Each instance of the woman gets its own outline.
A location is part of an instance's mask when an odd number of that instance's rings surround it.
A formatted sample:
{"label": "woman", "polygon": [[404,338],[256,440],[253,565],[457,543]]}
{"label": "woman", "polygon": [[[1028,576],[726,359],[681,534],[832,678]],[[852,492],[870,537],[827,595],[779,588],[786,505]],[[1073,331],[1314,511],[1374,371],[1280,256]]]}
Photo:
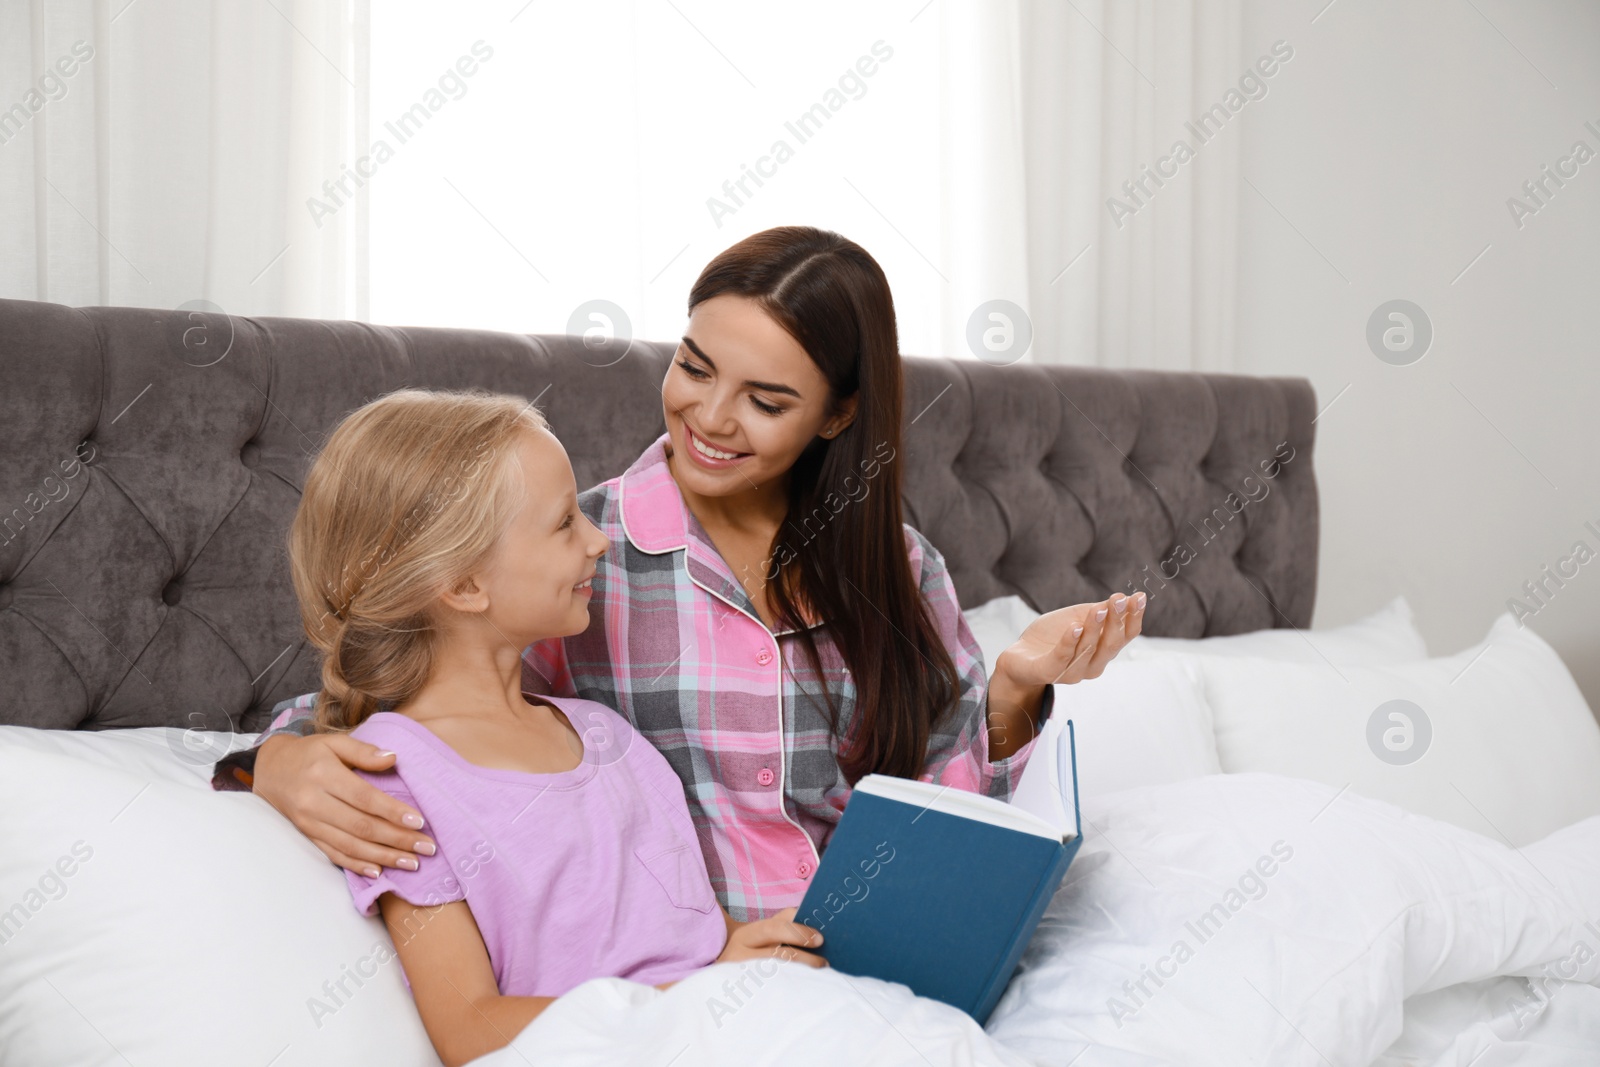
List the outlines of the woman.
{"label": "woman", "polygon": [[[1144,594],[1060,609],[1037,619],[986,676],[939,552],[900,519],[902,380],[892,296],[881,268],[862,248],[836,234],[808,227],[779,227],[746,238],[711,261],[690,292],[689,325],[661,386],[667,431],[620,477],[582,493],[579,505],[612,542],[593,581],[590,627],[580,636],[532,644],[523,655],[527,691],[584,698],[616,708],[639,736],[602,739],[619,750],[642,739],[656,746],[683,781],[713,887],[734,920],[760,919],[798,902],[856,779],[873,772],[924,779],[1008,799],[1051,710],[1051,683],[1093,678],[1141,628]],[[312,733],[310,693],[285,712],[255,750],[219,762],[214,786],[255,789],[340,866],[377,878],[379,865],[415,869],[416,853],[433,854],[416,812],[361,780],[349,767],[384,771],[395,757],[345,736]]]}

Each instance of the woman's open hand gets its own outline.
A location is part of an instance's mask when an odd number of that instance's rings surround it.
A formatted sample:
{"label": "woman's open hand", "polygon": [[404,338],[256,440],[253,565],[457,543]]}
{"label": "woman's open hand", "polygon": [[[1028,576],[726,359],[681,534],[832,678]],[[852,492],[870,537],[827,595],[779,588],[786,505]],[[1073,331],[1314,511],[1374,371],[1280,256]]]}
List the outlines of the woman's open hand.
{"label": "woman's open hand", "polygon": [[1072,683],[1099,676],[1106,665],[1141,629],[1146,596],[1142,591],[1131,598],[1117,593],[1107,601],[1069,606],[1040,616],[1029,625],[1018,640],[998,655],[987,689],[988,721],[988,748],[991,759],[1009,758],[1034,738],[1045,687],[1057,683]]}
{"label": "woman's open hand", "polygon": [[1043,614],[1029,625],[1020,638],[997,657],[996,674],[1003,674],[1014,686],[1025,689],[1097,678],[1111,659],[1141,631],[1146,594],[1141,591],[1132,597],[1117,594],[1103,602],[1074,605]]}
{"label": "woman's open hand", "polygon": [[722,952],[715,962],[730,962],[754,958],[775,957],[794,960],[819,968],[828,966],[824,958],[795,946],[813,948],[821,945],[824,937],[819,931],[793,921],[797,908],[791,907],[764,919],[740,924],[729,919],[729,936]]}
{"label": "woman's open hand", "polygon": [[304,737],[285,733],[265,740],[257,754],[252,790],[285,816],[337,866],[376,879],[379,866],[417,870],[416,852],[433,856],[436,845],[417,830],[424,824],[419,812],[355,775],[351,766],[374,772],[391,769],[396,755],[344,734],[320,734]]}

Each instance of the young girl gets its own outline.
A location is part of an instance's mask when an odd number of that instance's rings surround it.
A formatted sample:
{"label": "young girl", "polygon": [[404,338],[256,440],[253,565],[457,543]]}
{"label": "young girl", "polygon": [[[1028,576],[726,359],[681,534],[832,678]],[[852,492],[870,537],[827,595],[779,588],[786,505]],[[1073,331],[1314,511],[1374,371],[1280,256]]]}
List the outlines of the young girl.
{"label": "young girl", "polygon": [[582,698],[524,697],[521,651],[536,641],[573,635],[588,626],[592,576],[609,540],[579,511],[571,465],[537,411],[520,399],[486,393],[401,390],[366,405],[341,422],[311,467],[290,534],[291,571],[305,630],[324,658],[316,715],[320,730],[351,735],[393,754],[392,770],[360,773],[367,781],[422,813],[437,848],[372,878],[346,871],[355,906],[365,916],[381,910],[428,1034],[445,1065],[460,1064],[505,1045],[555,998],[592,977],[615,976],[664,987],[708,963],[774,955],[821,967],[821,957],[788,946],[819,946],[821,934],[789,921],[794,909],[760,922],[735,924],[714,897],[680,780],[661,755],[612,709]]}

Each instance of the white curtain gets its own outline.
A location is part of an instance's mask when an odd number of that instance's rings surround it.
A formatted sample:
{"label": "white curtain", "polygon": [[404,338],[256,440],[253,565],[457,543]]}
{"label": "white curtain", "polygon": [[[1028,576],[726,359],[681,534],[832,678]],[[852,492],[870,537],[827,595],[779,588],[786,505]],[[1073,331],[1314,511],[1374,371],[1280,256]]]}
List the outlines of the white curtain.
{"label": "white curtain", "polygon": [[[1203,142],[1185,126],[1228,97],[1242,73],[1238,0],[1187,2],[1064,0],[984,0],[943,4],[946,76],[942,203],[952,292],[941,333],[944,352],[966,351],[964,312],[993,297],[1010,300],[1028,311],[1035,337],[1028,358],[1045,362],[1225,371],[1235,366],[1233,349],[1240,130],[1225,127]],[[1193,159],[1160,165],[1179,140],[1192,146]],[[1157,183],[1143,168],[1177,172]]]}
{"label": "white curtain", "polygon": [[[815,7],[752,7],[737,0],[599,0],[591,6],[389,0],[371,15],[366,0],[49,0],[0,0],[0,123],[0,295],[82,304],[170,306],[205,298],[234,313],[302,315],[543,332],[566,332],[577,309],[598,298],[624,308],[636,337],[676,337],[691,280],[720,249],[764,227],[801,221],[836,229],[866,245],[890,273],[906,352],[969,357],[973,311],[999,299],[1022,308],[1033,328],[1027,360],[1225,371],[1233,366],[1239,116],[1202,141],[1187,127],[1235,88],[1242,73],[1240,0],[910,0],[879,5],[817,0]],[[796,152],[726,218],[708,216],[706,205],[781,138]],[[803,144],[785,123],[830,98],[837,115]],[[400,143],[386,123],[432,99],[425,131]],[[869,70],[844,97],[834,91],[851,69]],[[593,40],[612,43],[610,59],[597,67]],[[1192,145],[1193,159],[1170,162],[1178,140]]]}
{"label": "white curtain", "polygon": [[178,306],[203,299],[232,313],[364,318],[367,306],[366,201],[357,197],[330,216],[314,216],[307,200],[325,197],[324,182],[339,182],[367,139],[368,0],[252,0],[246,4],[172,0],[0,0],[0,296],[82,305]]}
{"label": "white curtain", "polygon": [[[1157,189],[1141,168],[1158,166],[1194,120],[1234,88],[1241,73],[1239,0],[896,0],[877,4],[824,0],[802,5],[752,5],[735,0],[598,0],[591,4],[440,7],[422,0],[389,0],[378,10],[376,115],[398,114],[476,39],[494,50],[459,101],[452,101],[373,179],[374,315],[378,320],[562,333],[584,302],[602,298],[624,310],[635,336],[664,339],[682,332],[684,297],[700,268],[721,249],[766,226],[802,222],[833,228],[862,243],[883,265],[893,286],[903,350],[924,355],[973,356],[968,324],[989,301],[1006,300],[1023,309],[1034,327],[1027,360],[1229,370],[1233,359],[1238,122],[1234,115]],[[765,180],[725,193],[782,139],[794,158],[764,170]],[[814,136],[798,137],[793,120],[830,96],[833,115]],[[1133,179],[1153,189],[1126,217],[1106,206]],[[597,69],[582,40],[613,42],[611,64]],[[708,196],[736,209],[712,221]],[[849,88],[840,76],[853,67],[866,72]]]}

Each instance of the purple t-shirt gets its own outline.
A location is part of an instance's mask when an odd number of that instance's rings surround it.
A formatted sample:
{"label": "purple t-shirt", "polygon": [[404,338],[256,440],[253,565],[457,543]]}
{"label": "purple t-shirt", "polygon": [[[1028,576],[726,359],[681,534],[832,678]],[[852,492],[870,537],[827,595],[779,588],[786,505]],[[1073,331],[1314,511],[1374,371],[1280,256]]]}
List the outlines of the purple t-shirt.
{"label": "purple t-shirt", "polygon": [[541,697],[562,710],[584,741],[584,758],[574,770],[543,774],[483,767],[469,762],[424,726],[400,713],[377,712],[353,731],[351,736],[397,753],[393,771],[355,773],[421,812],[439,852],[418,858],[419,871],[383,868],[377,880],[345,871],[357,911],[372,916],[384,891],[423,907],[466,899],[487,948],[501,995],[557,997],[593,977],[619,977],[649,984],[674,981],[715,960],[726,942],[726,924],[711,887],[680,780],[663,757],[615,711],[591,700]]}

